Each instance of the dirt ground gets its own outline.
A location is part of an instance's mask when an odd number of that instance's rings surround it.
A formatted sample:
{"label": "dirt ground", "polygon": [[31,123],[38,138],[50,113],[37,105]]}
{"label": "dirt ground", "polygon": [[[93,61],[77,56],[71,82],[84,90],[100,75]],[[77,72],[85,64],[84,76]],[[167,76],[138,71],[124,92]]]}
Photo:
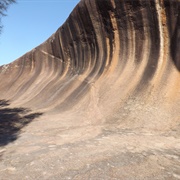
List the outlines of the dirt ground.
{"label": "dirt ground", "polygon": [[49,180],[68,179],[79,179],[83,180],[87,179],[114,180],[118,179],[127,180],[175,180],[180,179],[180,140],[177,135],[177,132],[168,133],[143,131],[138,129],[134,130],[103,125],[84,125],[71,126],[71,120],[64,125],[62,122],[57,119],[47,115],[38,118],[23,128],[19,134],[17,140],[0,147],[0,180],[22,180],[26,179],[39,180],[45,179]]}

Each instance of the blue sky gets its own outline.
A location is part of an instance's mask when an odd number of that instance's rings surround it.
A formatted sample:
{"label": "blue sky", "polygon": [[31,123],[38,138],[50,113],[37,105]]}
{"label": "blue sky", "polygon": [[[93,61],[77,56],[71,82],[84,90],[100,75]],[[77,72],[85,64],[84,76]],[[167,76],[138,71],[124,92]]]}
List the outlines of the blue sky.
{"label": "blue sky", "polygon": [[0,36],[0,65],[9,63],[15,60],[24,54],[29,51],[43,42],[49,37],[62,25],[69,15],[73,9],[78,3],[81,0],[17,0],[17,3],[10,6],[7,12],[7,16],[2,19],[3,30]]}

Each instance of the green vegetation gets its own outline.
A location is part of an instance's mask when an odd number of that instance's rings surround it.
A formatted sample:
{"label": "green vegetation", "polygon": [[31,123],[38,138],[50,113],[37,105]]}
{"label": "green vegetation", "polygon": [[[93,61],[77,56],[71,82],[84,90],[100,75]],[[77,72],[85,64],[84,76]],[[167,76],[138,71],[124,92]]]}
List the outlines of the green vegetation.
{"label": "green vegetation", "polygon": [[2,27],[3,27],[1,23],[1,20],[3,16],[6,16],[6,12],[10,4],[14,3],[17,1],[15,0],[0,0],[0,33],[2,31]]}

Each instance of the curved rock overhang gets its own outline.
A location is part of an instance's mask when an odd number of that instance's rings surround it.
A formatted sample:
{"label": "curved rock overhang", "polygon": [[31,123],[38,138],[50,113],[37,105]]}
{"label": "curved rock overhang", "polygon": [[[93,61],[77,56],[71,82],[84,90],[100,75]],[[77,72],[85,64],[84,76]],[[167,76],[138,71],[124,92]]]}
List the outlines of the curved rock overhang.
{"label": "curved rock overhang", "polygon": [[9,100],[15,105],[25,106],[40,110],[49,113],[58,114],[69,113],[76,117],[79,113],[83,118],[99,122],[115,123],[119,124],[125,121],[134,122],[133,126],[138,126],[144,124],[152,125],[161,128],[169,123],[174,125],[178,123],[180,100],[180,4],[179,0],[85,0],[81,0],[63,25],[47,40],[39,46],[13,62],[9,64],[0,67],[0,98]]}

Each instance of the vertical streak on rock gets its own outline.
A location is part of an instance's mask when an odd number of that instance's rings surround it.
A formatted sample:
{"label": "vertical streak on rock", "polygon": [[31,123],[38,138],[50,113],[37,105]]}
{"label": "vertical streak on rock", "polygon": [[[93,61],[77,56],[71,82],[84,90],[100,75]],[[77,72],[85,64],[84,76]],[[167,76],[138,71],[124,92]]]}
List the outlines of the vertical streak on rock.
{"label": "vertical streak on rock", "polygon": [[169,57],[169,42],[167,25],[167,21],[165,11],[166,7],[163,1],[164,0],[157,1],[159,0],[156,0],[156,7],[158,16],[159,24],[160,42],[160,52],[157,69],[153,79],[152,78],[152,83],[154,87],[153,91],[155,92],[156,91],[157,93],[157,88],[164,85],[162,84],[165,82],[161,81],[164,79],[162,79],[166,70],[168,63],[167,65],[167,61]]}
{"label": "vertical streak on rock", "polygon": [[102,29],[102,40],[101,38],[103,49],[105,49],[105,51],[103,51],[102,64],[102,65],[99,71],[99,77],[107,66],[108,69],[111,63],[113,50],[114,38],[114,31],[111,19],[111,14],[114,14],[114,12],[111,1],[109,0],[106,1],[104,1],[104,3],[99,2],[101,1],[96,1],[97,11],[98,9],[99,14],[99,18],[101,23]]}
{"label": "vertical streak on rock", "polygon": [[145,70],[144,68],[144,73],[136,89],[138,89],[135,91],[139,92],[139,88],[145,88],[145,89],[150,86],[147,85],[150,85],[152,79],[156,71],[158,64],[159,55],[160,43],[159,26],[158,17],[157,19],[156,4],[154,0],[152,1],[147,1],[145,2],[147,11],[148,30],[150,35],[149,39],[150,49],[148,61]]}
{"label": "vertical streak on rock", "polygon": [[160,42],[159,58],[158,61],[157,68],[156,72],[154,76],[154,79],[156,79],[156,78],[159,74],[161,71],[162,66],[165,59],[164,58],[164,43],[165,35],[163,31],[164,31],[163,26],[163,9],[162,4],[160,5],[161,2],[158,0],[156,0],[156,9],[158,17],[159,28]]}
{"label": "vertical streak on rock", "polygon": [[117,67],[118,68],[117,72],[119,75],[120,76],[124,71],[125,67],[127,63],[128,50],[129,48],[128,37],[127,33],[128,29],[128,24],[125,11],[125,3],[122,1],[114,0],[116,8],[115,15],[118,29],[119,39],[118,37],[119,42],[119,46],[121,47],[119,50],[119,61]]}
{"label": "vertical streak on rock", "polygon": [[112,73],[110,72],[117,70],[118,72],[119,65],[118,67],[119,57],[120,59],[119,55],[120,49],[121,49],[119,39],[120,35],[118,30],[118,26],[116,16],[116,5],[115,0],[111,0],[112,5],[114,10],[114,12],[110,14],[112,25],[114,32],[114,37],[113,48],[112,57],[110,56],[108,57],[112,59],[111,62],[111,64],[108,70],[109,73]]}

